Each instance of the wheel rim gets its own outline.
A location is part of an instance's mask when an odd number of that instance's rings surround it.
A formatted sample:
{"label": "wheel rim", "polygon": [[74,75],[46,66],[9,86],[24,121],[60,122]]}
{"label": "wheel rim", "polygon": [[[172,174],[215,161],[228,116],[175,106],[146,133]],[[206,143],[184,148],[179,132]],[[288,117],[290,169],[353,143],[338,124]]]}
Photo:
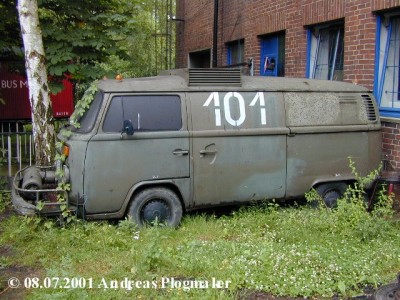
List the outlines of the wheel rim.
{"label": "wheel rim", "polygon": [[159,222],[163,222],[167,221],[170,217],[170,211],[169,207],[163,200],[157,199],[158,200],[153,200],[146,203],[143,207],[140,214],[141,215],[141,219],[143,223],[150,223],[155,221],[156,220]]}

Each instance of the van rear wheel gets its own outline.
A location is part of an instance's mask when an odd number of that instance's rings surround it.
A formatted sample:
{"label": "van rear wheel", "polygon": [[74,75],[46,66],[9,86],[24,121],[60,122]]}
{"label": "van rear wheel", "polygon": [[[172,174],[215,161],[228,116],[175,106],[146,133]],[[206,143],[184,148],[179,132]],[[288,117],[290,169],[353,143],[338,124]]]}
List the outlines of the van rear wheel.
{"label": "van rear wheel", "polygon": [[133,198],[128,211],[128,215],[140,226],[144,226],[146,224],[151,224],[155,222],[164,223],[169,226],[175,227],[180,223],[182,216],[182,205],[177,195],[169,189],[161,187],[151,188],[142,191],[137,194]]}
{"label": "van rear wheel", "polygon": [[326,206],[330,208],[333,208],[337,206],[337,200],[341,198],[342,198],[346,191],[348,186],[346,183],[342,182],[330,182],[332,183],[327,183],[319,185],[316,189],[316,190],[318,194],[323,200]]}

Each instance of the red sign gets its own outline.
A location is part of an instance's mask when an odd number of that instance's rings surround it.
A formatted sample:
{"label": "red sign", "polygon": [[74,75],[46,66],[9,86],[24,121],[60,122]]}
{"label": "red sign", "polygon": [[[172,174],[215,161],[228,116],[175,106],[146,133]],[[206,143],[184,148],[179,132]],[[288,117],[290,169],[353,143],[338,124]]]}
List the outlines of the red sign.
{"label": "red sign", "polygon": [[[22,76],[19,74],[9,72],[5,69],[0,67],[0,120],[14,120],[31,119],[31,109],[29,101],[29,94],[27,81],[26,77]],[[55,95],[50,95],[52,104],[54,118],[68,118],[72,113],[74,108],[73,99],[73,86],[71,82],[65,79],[63,81],[64,89],[59,93]]]}

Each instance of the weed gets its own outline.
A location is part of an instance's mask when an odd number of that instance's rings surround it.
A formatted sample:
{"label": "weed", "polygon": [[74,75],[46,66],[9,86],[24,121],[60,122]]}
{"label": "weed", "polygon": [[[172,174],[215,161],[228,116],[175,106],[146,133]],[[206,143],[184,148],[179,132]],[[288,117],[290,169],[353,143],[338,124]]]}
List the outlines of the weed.
{"label": "weed", "polygon": [[377,217],[381,217],[386,218],[393,216],[394,210],[393,212],[393,207],[394,195],[388,195],[388,191],[386,189],[386,185],[381,185],[381,189],[379,191],[374,203],[374,209],[372,212],[373,215]]}
{"label": "weed", "polygon": [[138,229],[138,225],[133,221],[131,217],[129,217],[124,220],[123,220],[118,223],[118,227],[122,232],[132,236],[134,240],[139,240],[140,235],[140,231]]}
{"label": "weed", "polygon": [[[5,209],[10,203],[10,195],[8,191],[6,189],[7,184],[7,180],[0,176],[0,212],[3,212]],[[0,166],[4,165],[5,161],[6,162],[5,158],[6,150],[1,148],[0,149]]]}
{"label": "weed", "polygon": [[11,204],[11,200],[10,196],[11,196],[9,192],[4,190],[0,190],[0,212],[3,212],[6,208],[7,207]]}
{"label": "weed", "polygon": [[1,270],[9,266],[10,264],[10,260],[9,258],[4,256],[0,256],[0,270]]}

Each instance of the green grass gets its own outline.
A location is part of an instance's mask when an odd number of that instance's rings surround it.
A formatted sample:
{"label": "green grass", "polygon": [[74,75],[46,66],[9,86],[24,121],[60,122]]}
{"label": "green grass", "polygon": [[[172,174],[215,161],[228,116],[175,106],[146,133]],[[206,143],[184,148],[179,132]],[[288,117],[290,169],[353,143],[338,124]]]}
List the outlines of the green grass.
{"label": "green grass", "polygon": [[[137,229],[128,219],[117,224],[89,222],[78,222],[65,228],[57,227],[52,221],[35,218],[31,219],[15,216],[2,221],[0,245],[11,245],[17,254],[1,262],[0,268],[9,265],[35,266],[44,270],[43,276],[50,278],[59,278],[64,285],[63,278],[83,278],[94,287],[83,289],[32,289],[29,299],[126,299],[233,299],[247,290],[268,292],[278,296],[299,296],[330,297],[336,294],[347,296],[358,294],[367,285],[377,286],[392,280],[400,269],[400,222],[367,212],[352,203],[342,203],[337,210],[313,209],[305,207],[295,208],[282,208],[269,203],[261,205],[246,207],[219,218],[210,214],[185,216],[180,227],[176,229],[160,227]],[[178,284],[208,284],[208,288],[200,288],[161,286],[162,281],[174,279]],[[144,286],[128,290],[120,285],[126,278]],[[227,283],[227,288],[211,288],[213,278]],[[111,284],[118,284],[118,288],[110,288]],[[104,282],[110,286],[105,290]]]}

